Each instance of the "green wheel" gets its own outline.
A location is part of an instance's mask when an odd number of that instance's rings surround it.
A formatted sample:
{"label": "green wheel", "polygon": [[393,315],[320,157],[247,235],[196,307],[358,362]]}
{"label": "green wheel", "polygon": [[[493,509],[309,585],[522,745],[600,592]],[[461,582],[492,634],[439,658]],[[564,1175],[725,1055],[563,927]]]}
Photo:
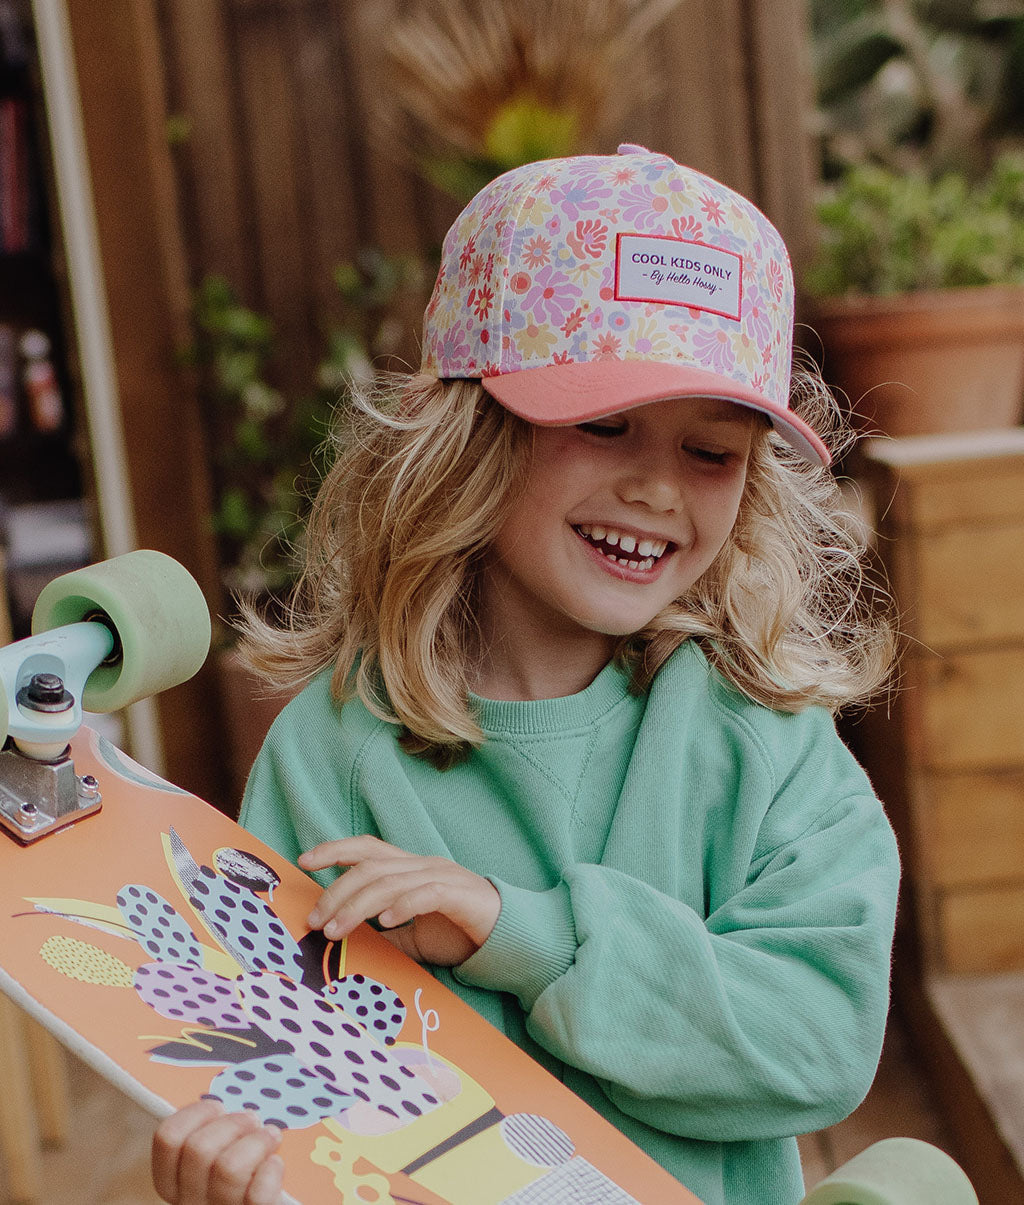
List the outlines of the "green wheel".
{"label": "green wheel", "polygon": [[890,1138],[873,1144],[816,1185],[800,1205],[978,1205],[978,1199],[965,1173],[951,1157],[929,1143],[909,1138]]}
{"label": "green wheel", "polygon": [[140,549],[61,576],[48,584],[40,594],[32,614],[32,634],[99,617],[115,631],[118,646],[111,658],[93,671],[86,683],[81,704],[86,710],[103,713],[115,711],[141,699],[184,682],[195,674],[207,656],[212,634],[208,607],[198,584],[178,562],[160,552]]}

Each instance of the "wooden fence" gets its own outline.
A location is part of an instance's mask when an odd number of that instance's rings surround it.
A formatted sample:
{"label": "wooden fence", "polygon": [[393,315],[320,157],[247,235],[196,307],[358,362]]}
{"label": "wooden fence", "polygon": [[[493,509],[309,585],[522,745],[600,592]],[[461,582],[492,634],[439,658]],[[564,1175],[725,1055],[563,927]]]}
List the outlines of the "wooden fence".
{"label": "wooden fence", "polygon": [[[352,0],[156,0],[164,55],[168,109],[189,133],[176,152],[186,246],[193,280],[213,271],[225,275],[249,304],[272,316],[294,381],[308,380],[320,350],[322,324],[338,310],[331,270],[364,246],[419,254],[437,244],[459,208],[379,146],[380,98],[392,87],[382,36]],[[671,16],[637,47],[631,71],[606,82],[609,90],[632,90],[643,76],[654,98],[624,121],[619,137],[667,152],[749,194],[781,226],[799,263],[804,250],[810,172],[806,126],[809,93],[803,0],[682,0]]]}

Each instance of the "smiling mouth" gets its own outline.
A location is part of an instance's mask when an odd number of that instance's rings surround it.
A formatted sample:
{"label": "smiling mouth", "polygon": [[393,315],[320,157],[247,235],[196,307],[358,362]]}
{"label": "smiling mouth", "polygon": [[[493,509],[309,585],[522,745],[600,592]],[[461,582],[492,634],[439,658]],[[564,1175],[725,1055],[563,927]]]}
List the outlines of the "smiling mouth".
{"label": "smiling mouth", "polygon": [[639,539],[631,535],[604,526],[586,524],[582,525],[572,525],[575,532],[610,561],[630,570],[645,571],[652,569],[667,552],[675,547],[665,540],[645,538]]}

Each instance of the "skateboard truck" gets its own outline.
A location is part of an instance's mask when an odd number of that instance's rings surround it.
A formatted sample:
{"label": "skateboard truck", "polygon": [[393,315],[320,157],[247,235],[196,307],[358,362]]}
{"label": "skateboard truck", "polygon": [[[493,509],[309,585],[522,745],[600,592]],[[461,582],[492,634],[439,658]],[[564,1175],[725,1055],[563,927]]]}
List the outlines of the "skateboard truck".
{"label": "skateboard truck", "polygon": [[68,745],[82,723],[83,712],[111,713],[186,681],[202,666],[210,645],[211,628],[209,610],[198,584],[182,566],[161,552],[141,549],[63,575],[43,587],[32,613],[33,635],[0,649],[0,823],[18,842],[28,843],[99,810],[101,799],[96,781],[87,776],[76,776]]}
{"label": "skateboard truck", "polygon": [[81,695],[85,681],[95,668],[114,654],[118,639],[99,616],[26,639],[0,650],[0,688],[13,704],[8,719],[9,738],[0,754],[0,824],[17,840],[26,845],[100,810],[102,799],[98,784],[93,775],[77,776],[68,744],[82,721]]}

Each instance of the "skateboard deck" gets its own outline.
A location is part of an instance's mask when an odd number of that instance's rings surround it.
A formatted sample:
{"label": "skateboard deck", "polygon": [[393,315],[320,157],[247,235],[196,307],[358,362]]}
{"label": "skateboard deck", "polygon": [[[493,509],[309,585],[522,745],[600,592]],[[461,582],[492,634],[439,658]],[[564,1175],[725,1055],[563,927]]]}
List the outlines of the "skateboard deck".
{"label": "skateboard deck", "polygon": [[213,807],[150,774],[98,733],[83,726],[71,742],[76,775],[94,777],[103,800],[99,811],[27,846],[0,834],[0,987],[76,1053],[156,1117],[206,1094],[233,1108],[249,1108],[284,1131],[285,1189],[295,1201],[494,1205],[698,1203],[695,1197],[471,1008],[367,925],[337,944],[304,922],[321,889],[316,884]]}
{"label": "skateboard deck", "polygon": [[[33,635],[0,652],[0,988],[93,1067],[157,1117],[206,1094],[281,1128],[287,1199],[307,1205],[700,1205],[697,1198],[456,996],[366,924],[337,944],[305,924],[321,888],[221,813],[151,773],[81,722],[84,710],[109,713],[186,680],[205,660],[212,630],[205,600],[190,574],[163,553],[141,549],[58,578],[44,588],[33,612]],[[877,1142],[813,1188],[802,1205],[978,1205],[966,1175],[942,1150],[908,1138]]]}

